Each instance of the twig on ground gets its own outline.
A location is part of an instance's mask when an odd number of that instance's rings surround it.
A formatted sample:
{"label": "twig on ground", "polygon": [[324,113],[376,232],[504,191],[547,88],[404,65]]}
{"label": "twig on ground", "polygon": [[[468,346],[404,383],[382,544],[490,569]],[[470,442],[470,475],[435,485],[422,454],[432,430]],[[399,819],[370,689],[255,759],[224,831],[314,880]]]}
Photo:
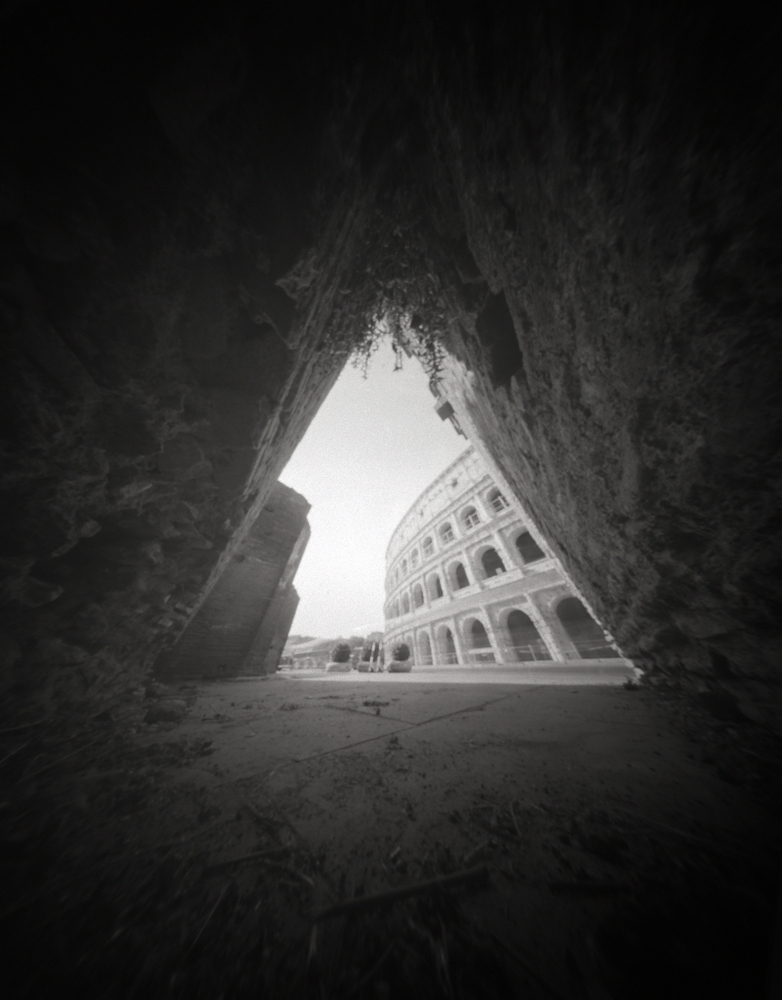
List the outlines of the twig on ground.
{"label": "twig on ground", "polygon": [[522,836],[516,819],[513,807],[513,803],[512,800],[509,804],[510,813],[513,823],[514,827],[519,838],[521,839]]}
{"label": "twig on ground", "polygon": [[463,863],[468,866],[479,857],[482,852],[491,845],[488,840],[482,842],[464,856]]}
{"label": "twig on ground", "polygon": [[39,776],[59,764],[63,761],[98,743],[101,737],[99,737],[58,758],[31,774],[24,774],[20,776],[26,780],[31,780]]}
{"label": "twig on ground", "polygon": [[[612,806],[613,811],[629,820],[633,821],[642,826],[646,824],[654,826],[662,830],[686,840],[694,844],[705,846],[712,849],[717,849],[718,845],[714,844],[707,838],[698,834],[690,833],[668,825],[659,821],[646,817],[642,817],[625,810],[620,807]],[[737,846],[736,848],[729,848],[729,850],[743,850]]]}
{"label": "twig on ground", "polygon": [[192,943],[188,951],[192,950],[202,934],[217,909],[229,887],[230,883],[227,883],[223,888],[217,900]]}
{"label": "twig on ground", "polygon": [[226,819],[222,818],[188,835],[177,840],[154,845],[150,847],[138,849],[135,853],[145,853],[162,849],[170,850],[180,846],[205,834],[226,823]]}
{"label": "twig on ground", "polygon": [[262,826],[276,834],[278,827],[283,824],[279,821],[268,818],[264,816],[246,799],[241,799],[242,803],[254,820]]}
{"label": "twig on ground", "polygon": [[555,881],[547,883],[549,888],[555,894],[590,896],[604,895],[616,892],[634,892],[633,886],[601,882]]}
{"label": "twig on ground", "polygon": [[356,898],[336,904],[314,915],[313,920],[317,922],[339,915],[363,910],[401,899],[443,889],[472,884],[478,885],[487,882],[489,873],[484,865],[475,868],[375,894]]}
{"label": "twig on ground", "polygon": [[6,755],[0,762],[0,766],[1,766],[27,746],[33,741],[28,739],[26,742],[18,746],[13,750]]}
{"label": "twig on ground", "polygon": [[313,879],[294,868],[276,861],[266,859],[263,863],[271,867],[287,873],[305,882],[312,887],[315,888],[315,883]]}
{"label": "twig on ground", "polygon": [[364,985],[371,981],[383,965],[391,953],[397,942],[393,940],[381,957],[369,971],[344,997],[344,1000],[348,1000],[362,989]]}
{"label": "twig on ground", "polygon": [[517,964],[555,1000],[566,1000],[566,998],[552,987],[548,983],[535,969],[513,949],[504,942],[496,933],[489,931],[491,937]]}
{"label": "twig on ground", "polygon": [[43,719],[13,727],[0,730],[0,735],[5,735],[34,727],[42,724],[49,720],[52,716],[50,715]]}
{"label": "twig on ground", "polygon": [[285,847],[279,847],[263,851],[251,853],[211,865],[204,869],[204,876],[210,875],[236,865],[240,865],[248,862],[264,860],[288,853],[289,848]]}

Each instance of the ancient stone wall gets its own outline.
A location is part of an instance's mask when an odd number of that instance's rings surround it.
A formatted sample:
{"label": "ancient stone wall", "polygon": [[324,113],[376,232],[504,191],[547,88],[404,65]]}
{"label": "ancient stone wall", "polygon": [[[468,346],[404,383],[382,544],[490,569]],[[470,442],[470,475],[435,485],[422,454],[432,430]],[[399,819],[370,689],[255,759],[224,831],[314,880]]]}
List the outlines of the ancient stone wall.
{"label": "ancient stone wall", "polygon": [[285,599],[309,537],[309,526],[305,518],[310,506],[306,500],[290,488],[278,483],[241,543],[234,550],[229,562],[173,647],[162,653],[155,666],[156,675],[162,678],[233,676],[244,673],[262,673],[268,652],[285,615]]}

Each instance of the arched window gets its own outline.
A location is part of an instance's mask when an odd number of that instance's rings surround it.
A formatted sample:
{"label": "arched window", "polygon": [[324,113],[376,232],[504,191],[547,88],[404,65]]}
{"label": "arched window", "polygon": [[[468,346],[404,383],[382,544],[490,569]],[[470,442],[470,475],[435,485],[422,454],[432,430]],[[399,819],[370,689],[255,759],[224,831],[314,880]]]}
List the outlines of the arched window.
{"label": "arched window", "polygon": [[495,512],[499,513],[508,508],[509,504],[499,489],[495,487],[489,493],[487,498],[490,505]]}
{"label": "arched window", "polygon": [[470,656],[473,662],[477,663],[490,662],[494,662],[494,655],[488,635],[484,626],[477,618],[472,623],[469,631],[470,649]]}
{"label": "arched window", "polygon": [[442,586],[438,575],[434,574],[429,581],[429,592],[430,600],[435,600],[444,596]]}
{"label": "arched window", "polygon": [[439,532],[441,538],[444,544],[451,543],[454,539],[454,535],[452,527],[450,523],[447,522],[440,527]]}
{"label": "arched window", "polygon": [[532,537],[529,532],[523,532],[516,538],[516,545],[519,552],[524,563],[530,563],[547,557]]}
{"label": "arched window", "polygon": [[433,540],[430,536],[423,540],[422,546],[424,558],[427,558],[432,555],[434,551],[434,547]]}
{"label": "arched window", "polygon": [[398,618],[400,614],[400,609],[399,600],[395,600],[393,607],[393,617]]}
{"label": "arched window", "polygon": [[403,614],[409,613],[410,609],[410,602],[408,594],[404,594],[402,600],[402,610]]}
{"label": "arched window", "polygon": [[418,635],[418,664],[423,665],[431,665],[433,662],[431,644],[428,636],[424,631]]}
{"label": "arched window", "polygon": [[442,663],[449,665],[458,664],[458,658],[452,633],[445,625],[440,630],[438,637],[438,649]]}
{"label": "arched window", "polygon": [[487,578],[492,577],[505,572],[505,567],[500,556],[494,548],[489,548],[482,554],[481,561]]}
{"label": "arched window", "polygon": [[406,576],[408,572],[408,566],[407,561],[408,560],[404,559],[401,564],[401,570],[403,575]]}
{"label": "arched window", "polygon": [[476,509],[473,506],[466,508],[462,515],[462,520],[465,526],[465,528],[470,529],[476,526],[480,523],[480,518]]}
{"label": "arched window", "polygon": [[576,597],[567,597],[559,603],[556,609],[557,614],[562,624],[582,659],[605,658],[615,658],[619,656],[615,649],[610,645],[601,628],[590,615],[582,603]]}
{"label": "arched window", "polygon": [[417,567],[419,560],[419,555],[417,550],[413,550],[410,557],[410,564],[413,569]]}
{"label": "arched window", "polygon": [[461,589],[469,586],[469,580],[463,565],[461,563],[457,563],[452,570],[453,589],[455,590]]}
{"label": "arched window", "polygon": [[420,584],[416,584],[413,589],[413,605],[415,609],[422,606],[424,602],[424,597],[422,588]]}
{"label": "arched window", "polygon": [[513,609],[508,616],[507,625],[511,658],[517,662],[547,660],[552,659],[544,643],[535,626],[529,617],[518,609]]}

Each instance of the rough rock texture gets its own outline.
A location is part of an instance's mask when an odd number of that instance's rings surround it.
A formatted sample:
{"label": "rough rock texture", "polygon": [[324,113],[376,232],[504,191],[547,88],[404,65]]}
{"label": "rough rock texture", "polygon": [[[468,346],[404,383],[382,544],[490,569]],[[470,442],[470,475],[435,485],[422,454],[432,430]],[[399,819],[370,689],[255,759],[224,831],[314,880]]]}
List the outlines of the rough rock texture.
{"label": "rough rock texture", "polygon": [[[330,287],[310,275],[307,313],[298,317],[294,299],[276,284],[311,238],[297,186],[307,161],[291,157],[280,129],[272,146],[246,123],[262,119],[265,88],[232,34],[185,30],[177,41],[162,17],[158,36],[144,39],[143,11],[108,21],[97,14],[92,29],[50,8],[9,19],[3,60],[4,116],[0,209],[4,458],[0,497],[5,644],[2,686],[18,695],[70,700],[95,691],[107,676],[148,665],[205,598],[258,514],[279,473],[337,375],[346,354],[317,348],[319,333],[330,314]],[[44,655],[59,640],[76,645],[71,657]],[[356,209],[340,222],[349,230]]]}
{"label": "rough rock texture", "polygon": [[625,650],[657,668],[714,676],[774,679],[778,672],[780,194],[778,37],[769,12],[648,3],[468,7],[465,12],[412,4],[274,13],[234,1],[198,17],[188,8],[117,5],[75,17],[55,4],[12,7],[3,26],[0,197],[4,458],[2,502],[5,685],[20,694],[64,687],[82,694],[131,663],[146,663],[214,587],[350,350],[380,315],[405,316],[426,343],[443,342],[474,372],[474,417],[493,453],[578,585]]}

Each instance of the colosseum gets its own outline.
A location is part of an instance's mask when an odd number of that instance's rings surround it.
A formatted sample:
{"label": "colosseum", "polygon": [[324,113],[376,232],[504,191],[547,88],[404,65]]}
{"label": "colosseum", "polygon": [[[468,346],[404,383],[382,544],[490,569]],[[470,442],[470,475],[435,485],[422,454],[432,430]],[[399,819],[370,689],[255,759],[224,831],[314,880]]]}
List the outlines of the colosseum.
{"label": "colosseum", "polygon": [[506,484],[498,485],[499,470],[489,471],[485,460],[471,445],[432,482],[409,509],[392,535],[386,554],[386,663],[398,643],[407,643],[416,669],[460,666],[478,668],[501,665],[548,667],[598,667],[601,675],[628,675],[634,669],[586,607],[558,560],[554,557]]}

